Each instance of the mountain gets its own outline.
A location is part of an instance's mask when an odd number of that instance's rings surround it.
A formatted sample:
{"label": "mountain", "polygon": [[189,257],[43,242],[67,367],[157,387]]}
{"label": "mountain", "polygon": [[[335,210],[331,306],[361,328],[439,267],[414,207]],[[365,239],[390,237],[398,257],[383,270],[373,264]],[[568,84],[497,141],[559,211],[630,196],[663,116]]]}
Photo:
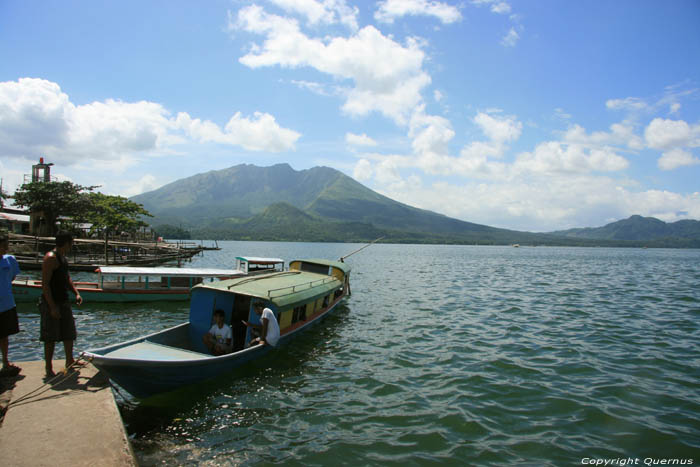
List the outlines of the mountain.
{"label": "mountain", "polygon": [[614,222],[598,228],[579,228],[562,231],[551,232],[551,235],[561,236],[569,238],[596,240],[646,242],[651,246],[661,246],[665,243],[675,246],[683,245],[696,247],[700,246],[700,221],[692,220],[683,220],[671,223],[667,223],[652,217],[645,217],[634,215],[627,219]]}
{"label": "mountain", "polygon": [[[154,226],[167,224],[169,232],[184,229],[191,232],[192,238],[251,240],[321,241],[353,242],[370,241],[382,236],[389,242],[411,243],[512,244],[607,246],[641,246],[646,237],[589,236],[585,229],[539,234],[501,229],[454,219],[437,213],[412,207],[381,195],[334,169],[322,166],[296,172],[287,163],[266,167],[243,164],[226,169],[198,174],[178,180],[153,191],[136,196],[132,200],[143,205],[155,217],[147,220]],[[685,226],[688,231],[694,232],[694,224]],[[679,237],[683,246],[689,246],[684,237]]]}
{"label": "mountain", "polygon": [[510,231],[457,220],[430,211],[418,209],[392,200],[373,191],[340,172],[325,166],[295,172],[288,164],[279,164],[268,168],[244,164],[221,170],[194,175],[171,183],[151,192],[136,196],[130,199],[141,204],[154,215],[152,225],[165,224],[181,225],[191,229],[204,229],[212,231],[238,233],[264,225],[271,228],[270,221],[278,215],[292,221],[291,225],[343,223],[345,228],[363,226],[366,232],[400,231],[410,238],[410,232],[441,236],[460,236],[467,232],[477,232],[493,238],[509,235]]}

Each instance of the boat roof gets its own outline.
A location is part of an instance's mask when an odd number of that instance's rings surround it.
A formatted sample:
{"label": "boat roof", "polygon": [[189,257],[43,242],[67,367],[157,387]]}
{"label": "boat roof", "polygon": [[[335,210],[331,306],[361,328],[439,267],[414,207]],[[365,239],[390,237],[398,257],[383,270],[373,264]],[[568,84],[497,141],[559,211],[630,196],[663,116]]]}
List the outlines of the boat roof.
{"label": "boat roof", "polygon": [[339,261],[330,260],[324,259],[296,259],[291,261],[290,260],[290,264],[297,261],[302,262],[317,264],[335,267],[341,270],[346,274],[351,271],[351,267],[346,263]]}
{"label": "boat roof", "polygon": [[279,258],[252,257],[250,256],[239,256],[235,259],[248,262],[250,264],[273,264],[284,263],[284,260]]}
{"label": "boat roof", "polygon": [[150,267],[100,266],[94,271],[99,273],[106,274],[130,276],[154,276],[187,277],[222,277],[240,275],[246,274],[242,271],[237,269],[195,268]]}
{"label": "boat roof", "polygon": [[193,290],[204,288],[245,295],[272,302],[278,307],[282,307],[307,300],[314,297],[332,292],[342,285],[341,281],[332,276],[310,272],[294,271],[283,271],[285,272],[272,273],[264,275],[243,277],[196,285]]}

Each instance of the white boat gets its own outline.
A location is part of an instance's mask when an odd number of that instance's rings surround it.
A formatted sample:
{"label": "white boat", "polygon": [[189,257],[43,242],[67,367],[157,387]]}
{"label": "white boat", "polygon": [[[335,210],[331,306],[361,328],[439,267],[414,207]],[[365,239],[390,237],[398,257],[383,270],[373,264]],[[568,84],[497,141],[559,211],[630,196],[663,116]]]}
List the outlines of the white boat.
{"label": "white boat", "polygon": [[[190,295],[190,289],[198,283],[267,273],[284,270],[284,260],[278,258],[236,257],[236,269],[195,268],[145,267],[101,266],[94,271],[99,275],[96,282],[73,282],[86,303],[97,302],[188,301]],[[12,283],[15,302],[35,302],[42,296],[42,280],[25,277],[18,277]]]}

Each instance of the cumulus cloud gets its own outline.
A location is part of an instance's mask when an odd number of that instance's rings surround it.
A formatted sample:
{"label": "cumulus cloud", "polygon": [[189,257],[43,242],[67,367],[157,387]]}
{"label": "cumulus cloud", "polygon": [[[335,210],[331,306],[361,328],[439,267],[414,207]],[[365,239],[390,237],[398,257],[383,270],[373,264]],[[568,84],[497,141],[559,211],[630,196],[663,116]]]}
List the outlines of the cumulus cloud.
{"label": "cumulus cloud", "polygon": [[170,147],[187,142],[183,132],[195,140],[240,146],[250,150],[280,151],[293,149],[295,141],[301,136],[296,132],[280,127],[272,115],[256,112],[251,119],[236,113],[223,129],[211,122],[192,118],[182,112],[175,118],[160,104],[145,101],[127,102],[112,99],[76,106],[56,83],[40,79],[22,78],[17,81],[0,82],[0,156],[32,159],[44,155],[63,165],[77,164],[87,160],[111,161],[122,167],[134,165],[137,155],[167,153]]}
{"label": "cumulus cloud", "polygon": [[700,161],[698,158],[693,156],[689,149],[692,148],[700,147],[700,124],[691,125],[682,120],[675,120],[656,118],[655,117],[645,129],[645,140],[650,148],[663,151],[661,156],[657,162],[659,168],[667,171],[686,166],[697,165]]}
{"label": "cumulus cloud", "polygon": [[509,142],[516,140],[520,137],[522,129],[522,124],[514,116],[510,116],[502,118],[498,118],[483,112],[479,112],[474,118],[474,122],[479,126],[487,137],[493,141],[502,143]]}
{"label": "cumulus cloud", "polygon": [[240,112],[236,112],[223,129],[210,121],[203,121],[199,119],[192,119],[187,113],[179,113],[176,120],[176,126],[184,131],[195,140],[204,143],[211,142],[223,144],[237,145],[249,150],[278,152],[292,149],[300,134],[294,131],[280,127],[273,116],[267,113],[255,112],[253,118],[243,117]]}
{"label": "cumulus cloud", "polygon": [[654,149],[668,149],[680,147],[696,147],[700,146],[700,124],[696,125],[690,125],[686,122],[682,120],[675,120],[656,118],[647,126],[645,133],[645,138],[649,146]]}
{"label": "cumulus cloud", "polygon": [[360,135],[348,132],[345,136],[346,143],[356,146],[376,146],[377,142],[373,139],[364,133]]}
{"label": "cumulus cloud", "polygon": [[375,12],[374,17],[377,21],[389,23],[393,23],[395,19],[405,16],[431,16],[435,17],[445,24],[453,23],[461,20],[462,16],[458,8],[443,2],[423,0],[386,0],[379,2],[377,11]]}
{"label": "cumulus cloud", "polygon": [[693,156],[690,152],[676,148],[663,153],[661,157],[659,158],[658,163],[659,168],[663,170],[672,170],[683,166],[700,165],[700,159]]}
{"label": "cumulus cloud", "polygon": [[700,192],[686,195],[666,191],[650,190],[635,191],[635,185],[626,185],[611,177],[577,173],[561,177],[534,174],[505,181],[449,183],[443,181],[427,184],[413,178],[410,184],[399,181],[376,188],[381,194],[413,206],[438,212],[452,217],[492,226],[531,231],[544,232],[576,227],[598,226],[610,221],[628,217],[633,214],[655,217],[670,222],[688,218],[700,218]]}
{"label": "cumulus cloud", "polygon": [[373,170],[371,162],[366,159],[360,159],[356,164],[353,171],[353,177],[357,180],[362,182],[367,181],[371,179],[373,175]]}
{"label": "cumulus cloud", "polygon": [[548,174],[561,173],[613,172],[622,170],[627,168],[629,164],[625,158],[617,154],[613,149],[606,147],[595,149],[590,149],[578,144],[568,144],[556,141],[551,141],[538,144],[534,151],[519,154],[514,165],[515,171],[542,173]]}
{"label": "cumulus cloud", "polygon": [[253,69],[277,65],[290,68],[310,67],[337,79],[351,81],[354,85],[343,90],[345,101],[341,109],[351,116],[364,116],[372,112],[378,112],[401,124],[405,124],[414,108],[422,102],[421,92],[431,81],[430,77],[422,68],[425,55],[418,40],[410,37],[403,46],[372,26],[366,26],[349,37],[311,38],[302,32],[296,20],[267,13],[260,6],[252,5],[239,10],[236,22],[230,22],[230,28],[266,36],[262,44],[254,44],[248,53],[239,59],[240,63]]}
{"label": "cumulus cloud", "polygon": [[644,148],[644,142],[641,137],[636,134],[633,126],[623,123],[617,123],[610,125],[610,132],[599,131],[588,134],[582,126],[576,124],[572,126],[565,132],[564,139],[565,142],[579,144],[587,146],[614,146],[632,149],[633,150],[640,150]]}
{"label": "cumulus cloud", "polygon": [[294,13],[299,14],[305,17],[310,25],[342,23],[355,31],[358,28],[357,19],[359,12],[358,8],[349,6],[344,0],[325,0],[321,1],[313,0],[268,0],[289,13]]}

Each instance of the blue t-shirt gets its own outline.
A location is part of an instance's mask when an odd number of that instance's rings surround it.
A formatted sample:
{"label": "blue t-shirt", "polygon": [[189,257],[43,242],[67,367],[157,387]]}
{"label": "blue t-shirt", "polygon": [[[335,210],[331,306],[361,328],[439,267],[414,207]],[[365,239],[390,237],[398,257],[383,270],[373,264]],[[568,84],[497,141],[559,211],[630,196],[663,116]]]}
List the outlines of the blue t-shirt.
{"label": "blue t-shirt", "polygon": [[0,261],[0,313],[14,308],[16,306],[12,292],[12,280],[19,274],[20,270],[19,266],[14,256],[10,255],[3,255]]}

